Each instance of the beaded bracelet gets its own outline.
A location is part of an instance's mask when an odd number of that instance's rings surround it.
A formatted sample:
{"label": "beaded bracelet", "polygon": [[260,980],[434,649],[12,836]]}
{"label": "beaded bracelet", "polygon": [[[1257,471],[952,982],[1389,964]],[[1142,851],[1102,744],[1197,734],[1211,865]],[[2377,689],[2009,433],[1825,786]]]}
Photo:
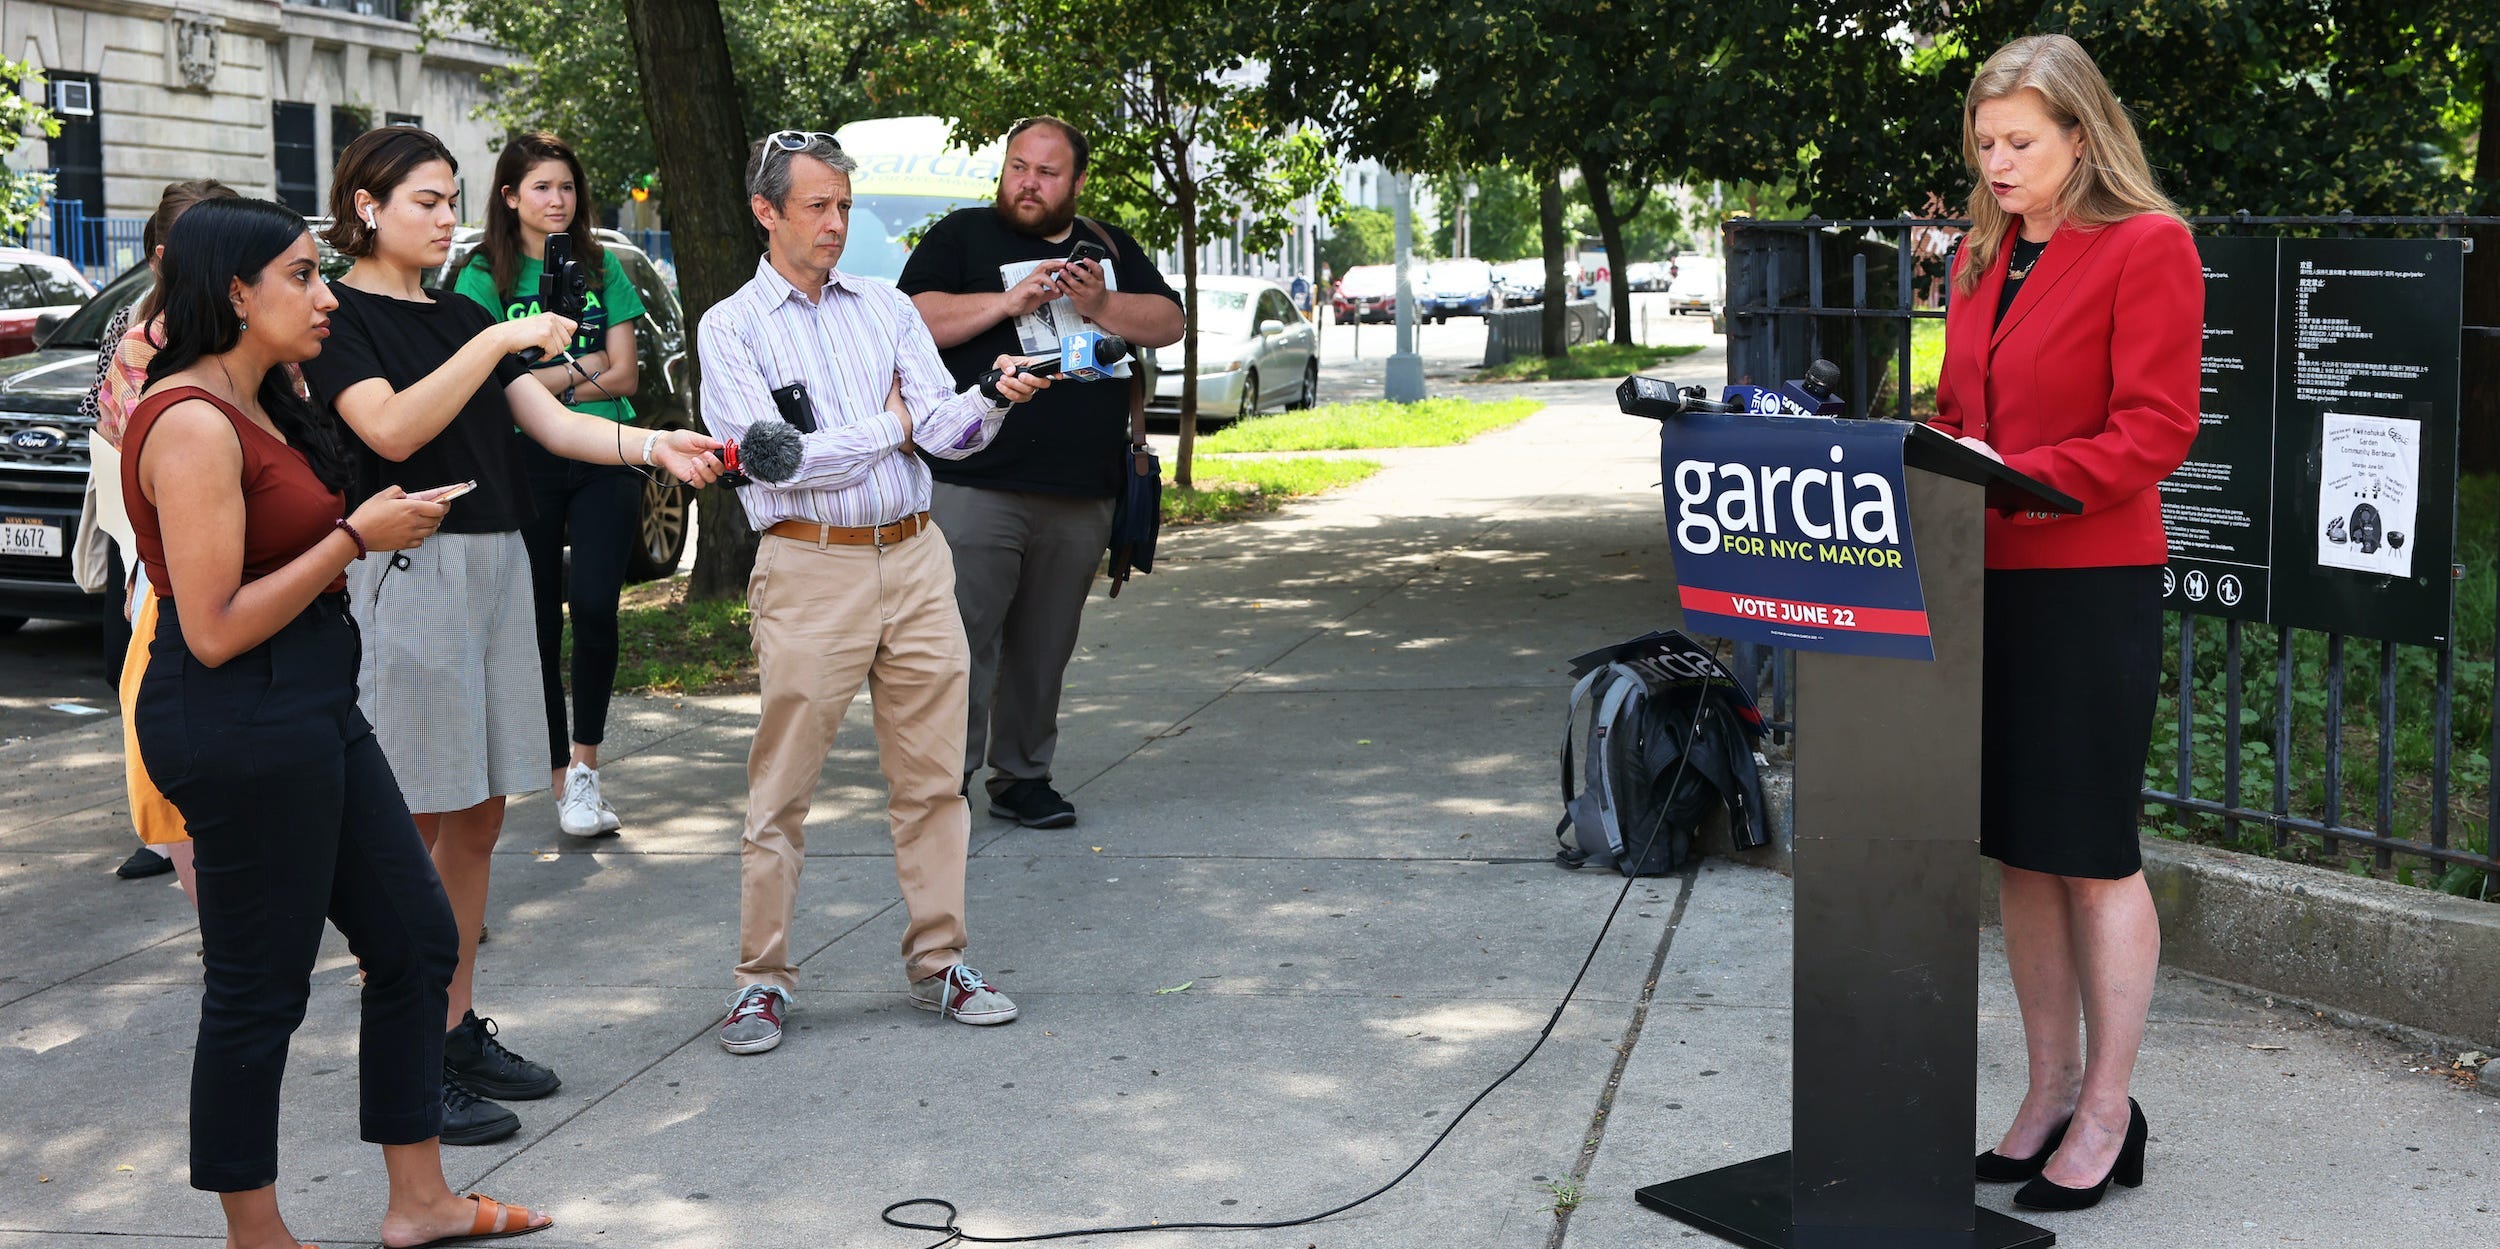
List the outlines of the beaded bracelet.
{"label": "beaded bracelet", "polygon": [[342,517],[334,520],[334,528],[349,535],[357,550],[356,559],[361,560],[369,554],[369,548],[366,541],[347,519]]}

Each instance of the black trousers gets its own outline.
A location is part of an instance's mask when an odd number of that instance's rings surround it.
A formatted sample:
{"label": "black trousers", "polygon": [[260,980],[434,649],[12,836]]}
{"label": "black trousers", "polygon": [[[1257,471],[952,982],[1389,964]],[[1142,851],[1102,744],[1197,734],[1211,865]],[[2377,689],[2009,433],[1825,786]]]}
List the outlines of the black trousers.
{"label": "black trousers", "polygon": [[448,901],[382,752],[356,704],[359,639],[343,595],[324,595],[267,642],[212,669],[188,652],[174,603],[166,599],[133,714],[137,739],[150,774],[182,813],[194,839],[205,983],[191,1078],[191,1174],[193,1187],[216,1192],[246,1192],[276,1182],[280,1086],[292,1036],[304,1016],[325,920],[337,925],[365,970],[359,1052],[361,1135],[376,1144],[414,1144],[441,1134],[444,1022],[458,939]]}
{"label": "black trousers", "polygon": [[[618,607],[630,553],[638,536],[644,477],[624,465],[595,465],[559,458],[523,436],[523,454],[533,495],[534,517],[522,530],[531,563],[536,626],[549,729],[551,769],[569,765],[571,743],[601,744],[619,658]],[[573,629],[572,720],[569,731],[561,646],[568,598]],[[571,545],[569,577],[564,557],[568,537]]]}

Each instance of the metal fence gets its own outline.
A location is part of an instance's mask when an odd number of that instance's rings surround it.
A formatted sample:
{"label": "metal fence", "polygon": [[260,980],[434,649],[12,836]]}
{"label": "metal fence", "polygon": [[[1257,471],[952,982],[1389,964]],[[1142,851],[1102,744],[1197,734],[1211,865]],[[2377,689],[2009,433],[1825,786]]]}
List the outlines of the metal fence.
{"label": "metal fence", "polygon": [[92,281],[101,284],[143,260],[145,219],[89,216],[82,200],[53,200],[44,205],[23,235],[9,242],[66,259]]}
{"label": "metal fence", "polygon": [[[2177,611],[2176,743],[2167,786],[2146,785],[2142,799],[2183,813],[2218,818],[2231,843],[2251,846],[2249,827],[2279,854],[2303,840],[2339,865],[2352,847],[2366,847],[2377,870],[2388,870],[2398,859],[2480,874],[2480,893],[2492,897],[2500,867],[2492,832],[2500,826],[2500,784],[2494,784],[2490,764],[2500,757],[2500,699],[2493,698],[2490,665],[2476,663],[2477,686],[2467,691],[2492,707],[2483,736],[2481,830],[2458,830],[2451,813],[2458,787],[2454,738],[2459,658],[2454,627],[2441,647],[2418,647],[2258,624],[2259,643],[2271,642],[2272,698],[2249,698],[2250,625],[2235,619],[2214,621]],[[1830,358],[1842,366],[1851,417],[1920,415],[1912,349],[1917,323],[1940,320],[1951,246],[1968,222],[1936,219],[1806,220],[1728,222],[1728,376],[1731,383],[1797,378],[1815,358]],[[2500,226],[2493,217],[2261,217],[2244,214],[2189,219],[2200,232],[2455,237],[2472,228]],[[2376,647],[2374,810],[2358,810],[2347,776],[2348,653],[2355,644]],[[2428,776],[2398,776],[2399,673],[2410,667],[2433,671]],[[1798,731],[1791,712],[1794,671],[1789,652],[1742,647],[1739,669],[1756,676],[1778,741]],[[2322,656],[2323,706],[2311,710],[2322,738],[2317,775],[2294,777],[2301,702],[2317,702],[2302,656]],[[2262,725],[2271,702],[2271,732],[2259,740],[2271,782],[2251,796],[2248,720]],[[2199,723],[2197,675],[2218,667],[2226,707]],[[2426,805],[2406,826],[2396,795],[2406,783],[2427,788]],[[2201,649],[2214,622],[2221,625],[2222,656]],[[2467,325],[2467,341],[2500,336],[2500,327]],[[2219,771],[2198,749],[2209,742],[2220,750]],[[2500,576],[2495,576],[2495,617],[2500,619]]]}

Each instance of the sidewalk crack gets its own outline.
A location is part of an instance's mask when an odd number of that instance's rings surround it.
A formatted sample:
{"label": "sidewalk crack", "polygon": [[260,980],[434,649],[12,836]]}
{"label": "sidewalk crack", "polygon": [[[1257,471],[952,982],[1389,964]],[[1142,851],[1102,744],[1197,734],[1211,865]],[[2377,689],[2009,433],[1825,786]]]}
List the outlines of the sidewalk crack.
{"label": "sidewalk crack", "polygon": [[[1641,1037],[1663,968],[1687,909],[1698,873],[1689,865],[1680,874],[1680,889],[1650,964],[1638,1002],[1594,1111],[1580,1152],[1569,1171],[1568,1188],[1576,1192],[1585,1183],[1593,1160],[1601,1145],[1617,1092],[1635,1046]],[[1569,1209],[1557,1210],[1554,1226],[1545,1243],[1545,1249],[1562,1249],[1576,1205]]]}

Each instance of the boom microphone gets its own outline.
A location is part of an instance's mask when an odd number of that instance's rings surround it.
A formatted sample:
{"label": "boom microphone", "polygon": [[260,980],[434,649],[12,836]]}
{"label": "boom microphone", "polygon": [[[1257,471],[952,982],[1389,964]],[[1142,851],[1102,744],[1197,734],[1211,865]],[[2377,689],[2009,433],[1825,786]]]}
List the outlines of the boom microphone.
{"label": "boom microphone", "polygon": [[720,479],[725,484],[735,487],[761,482],[772,484],[784,483],[796,477],[803,462],[804,448],[801,435],[793,426],[777,418],[768,417],[752,422],[742,440],[724,445],[722,453],[725,469]]}

